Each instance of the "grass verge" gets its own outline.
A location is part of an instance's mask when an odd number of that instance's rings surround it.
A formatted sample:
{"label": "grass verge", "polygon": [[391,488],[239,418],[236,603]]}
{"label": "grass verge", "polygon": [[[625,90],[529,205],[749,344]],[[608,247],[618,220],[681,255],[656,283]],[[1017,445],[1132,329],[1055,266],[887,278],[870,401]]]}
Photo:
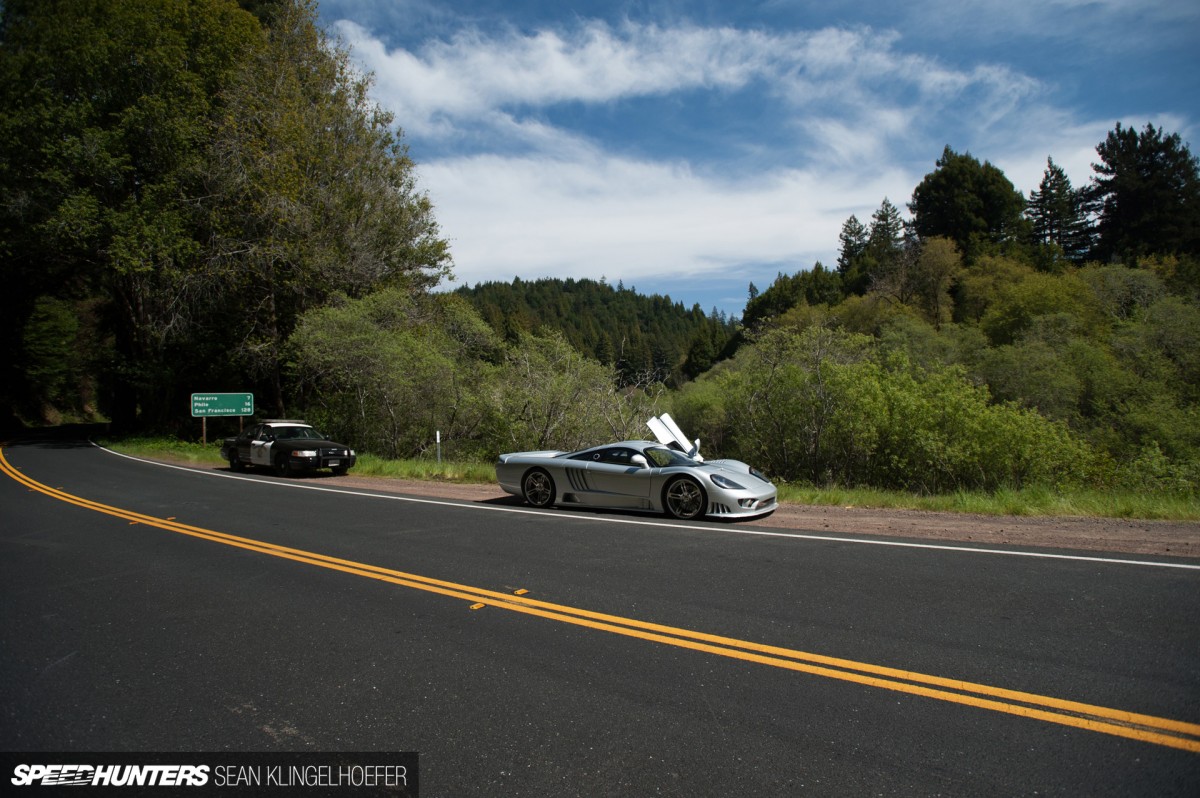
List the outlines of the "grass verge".
{"label": "grass verge", "polygon": [[[367,454],[359,454],[353,472],[355,476],[486,484],[495,482],[495,470],[492,464],[424,460],[420,459],[390,460]],[[188,442],[165,438],[125,438],[97,441],[103,446],[122,453],[154,459],[165,459],[192,465],[219,465],[224,462],[220,456],[220,442],[214,442],[206,445],[196,442]]]}
{"label": "grass verge", "polygon": [[[1200,521],[1200,496],[1139,493],[1129,491],[1084,491],[1058,492],[1039,487],[983,493],[963,492],[930,496],[872,489],[823,488],[794,484],[780,484],[779,489],[780,500],[787,503],[880,509],[903,509],[988,515],[1047,516],[1076,516],[1179,521]],[[391,460],[363,453],[352,473],[356,476],[478,484],[495,484],[495,472],[492,463],[436,461],[421,459]],[[100,441],[106,447],[130,455],[169,460],[195,465],[220,465],[219,443],[203,444],[164,438],[126,438]]]}

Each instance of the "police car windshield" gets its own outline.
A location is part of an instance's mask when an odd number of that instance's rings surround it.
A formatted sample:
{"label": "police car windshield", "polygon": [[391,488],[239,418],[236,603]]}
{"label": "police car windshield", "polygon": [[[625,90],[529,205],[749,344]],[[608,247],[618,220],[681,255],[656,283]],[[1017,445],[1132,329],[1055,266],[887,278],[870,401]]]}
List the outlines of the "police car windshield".
{"label": "police car windshield", "polygon": [[274,428],[274,433],[277,439],[297,439],[320,440],[321,436],[312,427],[287,426],[289,427],[282,427]]}

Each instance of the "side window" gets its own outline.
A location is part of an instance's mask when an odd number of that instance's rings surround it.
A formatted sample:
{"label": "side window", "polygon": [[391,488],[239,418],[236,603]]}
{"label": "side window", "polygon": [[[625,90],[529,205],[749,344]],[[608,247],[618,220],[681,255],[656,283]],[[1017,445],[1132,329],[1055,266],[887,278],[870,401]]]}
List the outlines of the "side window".
{"label": "side window", "polygon": [[646,454],[650,463],[654,467],[665,467],[671,464],[671,456],[668,450],[660,448],[647,449]]}
{"label": "side window", "polygon": [[601,454],[601,462],[621,466],[631,466],[631,458],[634,453],[633,450],[625,448],[613,448],[604,450]]}

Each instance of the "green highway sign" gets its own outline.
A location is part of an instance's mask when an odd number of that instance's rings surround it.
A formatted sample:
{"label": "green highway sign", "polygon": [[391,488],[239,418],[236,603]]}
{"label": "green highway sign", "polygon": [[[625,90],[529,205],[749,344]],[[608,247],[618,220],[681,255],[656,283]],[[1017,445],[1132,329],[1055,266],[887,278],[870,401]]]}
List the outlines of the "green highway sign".
{"label": "green highway sign", "polygon": [[193,393],[191,397],[192,408],[191,415],[195,417],[226,416],[252,416],[254,412],[254,399],[252,393]]}

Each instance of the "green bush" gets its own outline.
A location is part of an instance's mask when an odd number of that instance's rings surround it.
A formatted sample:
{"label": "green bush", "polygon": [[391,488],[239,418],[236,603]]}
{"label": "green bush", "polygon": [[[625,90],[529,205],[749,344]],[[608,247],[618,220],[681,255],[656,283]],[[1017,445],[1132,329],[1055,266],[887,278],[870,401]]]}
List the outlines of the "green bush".
{"label": "green bush", "polygon": [[1034,485],[1059,488],[1086,484],[1095,478],[1095,456],[1088,445],[1074,436],[1064,425],[1010,403],[993,403],[987,389],[970,381],[961,367],[913,367],[902,353],[893,353],[883,362],[876,355],[870,340],[854,334],[811,328],[801,333],[774,331],[740,353],[735,365],[717,378],[716,385],[686,389],[677,400],[683,420],[704,419],[713,439],[724,441],[723,453],[758,465],[777,478],[826,485],[867,486],[932,493],[971,490],[1019,489]]}

